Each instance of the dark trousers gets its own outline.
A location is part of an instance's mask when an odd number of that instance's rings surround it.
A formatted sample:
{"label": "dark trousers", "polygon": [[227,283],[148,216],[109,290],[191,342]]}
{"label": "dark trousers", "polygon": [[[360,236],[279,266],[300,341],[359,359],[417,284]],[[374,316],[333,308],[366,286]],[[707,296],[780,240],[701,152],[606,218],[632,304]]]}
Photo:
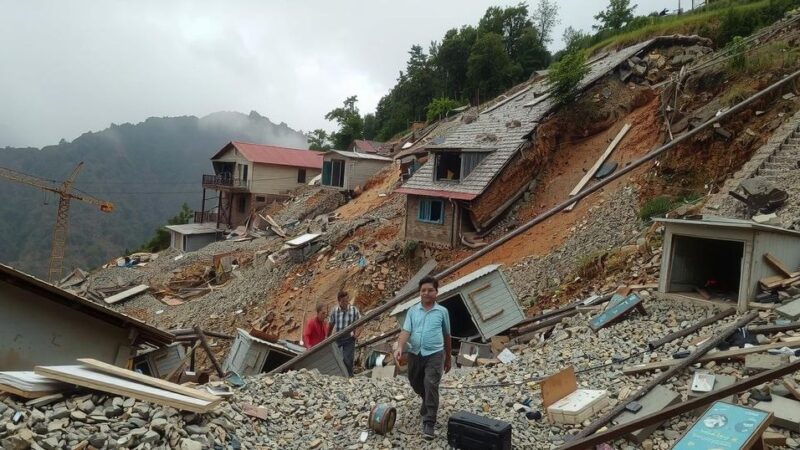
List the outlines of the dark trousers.
{"label": "dark trousers", "polygon": [[435,424],[439,405],[439,384],[443,374],[443,350],[427,356],[422,356],[411,353],[408,353],[408,375],[409,381],[413,389],[422,399],[422,406],[421,411],[423,423],[428,423]]}
{"label": "dark trousers", "polygon": [[337,344],[342,354],[343,361],[347,369],[349,376],[353,376],[354,359],[355,345],[355,338],[349,337],[341,340],[337,340]]}

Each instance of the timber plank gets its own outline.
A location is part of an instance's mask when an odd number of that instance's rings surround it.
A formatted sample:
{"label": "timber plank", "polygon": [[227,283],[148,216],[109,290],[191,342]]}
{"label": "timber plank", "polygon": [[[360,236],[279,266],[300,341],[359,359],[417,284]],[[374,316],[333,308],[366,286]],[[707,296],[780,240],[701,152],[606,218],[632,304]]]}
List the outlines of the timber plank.
{"label": "timber plank", "polygon": [[[742,357],[750,354],[778,348],[786,347],[791,345],[784,342],[779,342],[746,348],[721,351],[707,354],[699,358],[697,362],[704,362],[717,361]],[[655,370],[668,368],[680,363],[682,359],[673,359],[638,365],[623,367],[622,372],[627,375],[636,374]]]}
{"label": "timber plank", "polygon": [[787,278],[792,278],[800,275],[800,273],[796,272],[792,272],[783,262],[769,253],[764,253],[763,257],[768,264],[779,272],[783,274]]}
{"label": "timber plank", "polygon": [[[573,196],[577,195],[594,176],[594,175],[630,129],[632,125],[626,123],[606,149],[601,155],[595,163],[568,195]],[[577,202],[575,202],[568,206],[564,211],[570,211],[573,209]]]}

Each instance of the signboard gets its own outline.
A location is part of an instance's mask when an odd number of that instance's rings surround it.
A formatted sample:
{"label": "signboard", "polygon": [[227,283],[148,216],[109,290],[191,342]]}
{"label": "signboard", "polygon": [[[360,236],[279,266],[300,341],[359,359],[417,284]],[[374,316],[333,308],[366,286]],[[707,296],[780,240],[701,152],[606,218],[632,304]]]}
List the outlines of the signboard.
{"label": "signboard", "polygon": [[639,308],[643,311],[642,301],[640,297],[634,293],[618,301],[610,302],[606,310],[591,319],[589,323],[592,330],[596,331],[608,325],[615,320],[626,314],[634,308]]}
{"label": "signboard", "polygon": [[692,426],[672,448],[674,450],[702,450],[707,449],[724,450],[728,449],[741,450],[748,449],[759,440],[761,435],[771,421],[772,414],[724,402],[715,402]]}

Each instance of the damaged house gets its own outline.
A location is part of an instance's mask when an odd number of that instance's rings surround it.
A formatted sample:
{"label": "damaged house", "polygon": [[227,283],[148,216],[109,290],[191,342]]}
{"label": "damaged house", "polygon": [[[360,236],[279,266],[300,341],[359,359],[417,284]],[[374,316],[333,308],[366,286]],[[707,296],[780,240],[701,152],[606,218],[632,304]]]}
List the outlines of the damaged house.
{"label": "damaged house", "polygon": [[360,153],[336,150],[332,150],[323,154],[323,165],[321,181],[321,186],[344,191],[354,191],[358,187],[363,187],[370,178],[388,164],[392,164],[392,159],[372,153]]}
{"label": "damaged house", "polygon": [[[251,210],[262,207],[275,200],[285,200],[289,191],[307,183],[322,172],[322,154],[314,151],[232,141],[219,150],[211,159],[214,170],[213,174],[203,175],[202,183],[203,191],[203,200],[200,212],[195,213],[195,223],[215,223],[217,228],[223,227],[234,228],[244,223],[250,215]],[[216,191],[216,206],[209,204],[207,194],[209,190]]]}
{"label": "damaged house", "polygon": [[[516,87],[516,91],[499,99],[492,105],[478,113],[471,109],[453,118],[445,119],[445,127],[432,127],[433,131],[446,127],[445,132],[431,138],[425,137],[396,156],[400,158],[412,158],[423,163],[397,191],[407,195],[407,213],[404,225],[404,239],[441,247],[454,247],[461,244],[470,245],[469,237],[486,233],[512,204],[525,192],[549,159],[549,150],[543,145],[537,145],[537,126],[556,108],[556,103],[549,98],[547,80],[540,80]],[[643,53],[659,39],[653,39],[600,57],[589,64],[589,71],[581,83],[580,89],[585,89],[631,58]],[[420,152],[427,152],[427,159],[420,158]]]}
{"label": "damaged house", "polygon": [[0,264],[0,304],[4,313],[0,316],[0,371],[31,370],[38,365],[73,364],[77,358],[91,358],[121,367],[127,366],[136,346],[144,344],[154,347],[162,347],[174,341],[173,335],[61,289],[11,267]]}

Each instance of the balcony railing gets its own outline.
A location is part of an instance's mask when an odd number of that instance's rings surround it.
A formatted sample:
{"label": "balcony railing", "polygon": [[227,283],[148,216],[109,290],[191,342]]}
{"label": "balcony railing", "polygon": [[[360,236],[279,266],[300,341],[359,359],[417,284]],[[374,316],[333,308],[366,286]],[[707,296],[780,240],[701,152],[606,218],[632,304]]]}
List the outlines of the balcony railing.
{"label": "balcony railing", "polygon": [[194,211],[194,223],[217,223],[218,219],[218,213],[206,211],[204,212],[198,211]]}
{"label": "balcony railing", "polygon": [[236,178],[234,178],[228,174],[222,173],[223,174],[210,175],[204,174],[202,178],[202,186],[205,188],[225,188],[247,190],[249,187],[249,180],[243,180]]}

